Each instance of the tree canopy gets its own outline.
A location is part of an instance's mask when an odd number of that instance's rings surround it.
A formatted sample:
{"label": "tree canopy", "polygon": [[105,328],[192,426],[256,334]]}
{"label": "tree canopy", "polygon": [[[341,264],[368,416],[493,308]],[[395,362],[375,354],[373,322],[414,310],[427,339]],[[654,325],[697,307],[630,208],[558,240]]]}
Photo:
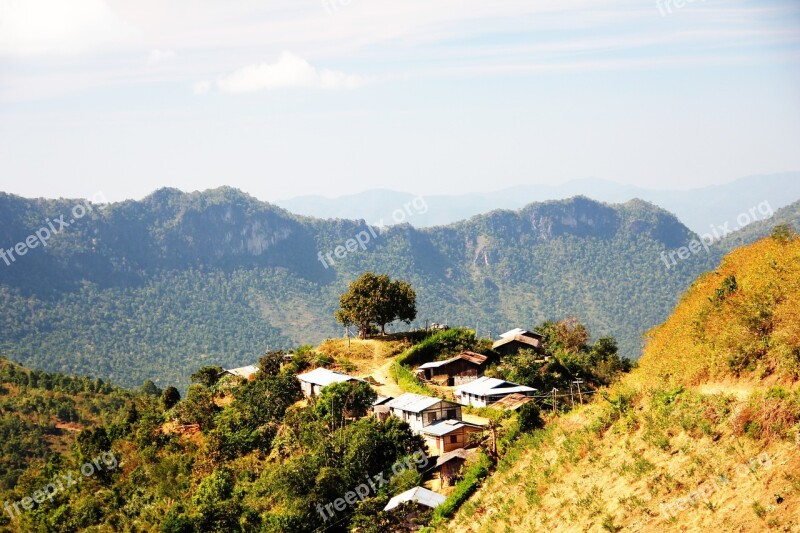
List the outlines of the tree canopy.
{"label": "tree canopy", "polygon": [[402,280],[393,280],[386,275],[378,275],[371,272],[366,272],[349,285],[348,291],[340,296],[340,308],[335,313],[336,320],[345,326],[354,325],[358,326],[361,338],[365,339],[373,325],[380,327],[381,334],[385,334],[385,326],[396,320],[400,320],[409,323],[416,318],[416,295],[410,284]]}

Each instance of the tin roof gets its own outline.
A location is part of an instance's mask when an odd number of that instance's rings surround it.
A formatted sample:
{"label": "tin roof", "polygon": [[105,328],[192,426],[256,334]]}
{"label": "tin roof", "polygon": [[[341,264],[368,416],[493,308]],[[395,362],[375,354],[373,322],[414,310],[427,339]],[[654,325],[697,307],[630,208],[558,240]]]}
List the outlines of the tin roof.
{"label": "tin roof", "polygon": [[484,376],[468,383],[455,388],[456,395],[469,394],[479,396],[487,396],[504,395],[516,393],[522,393],[535,392],[536,389],[522,385],[520,385],[496,378],[488,377]]}
{"label": "tin roof", "polygon": [[439,398],[410,393],[405,393],[386,403],[387,406],[393,409],[399,409],[403,411],[417,413],[421,412],[441,402],[446,401]]}
{"label": "tin roof", "polygon": [[473,352],[465,351],[447,360],[430,362],[419,366],[418,369],[437,368],[455,361],[462,359],[478,365],[482,364],[487,360],[487,356]]}
{"label": "tin roof", "polygon": [[227,373],[241,378],[248,379],[254,374],[258,372],[259,368],[257,365],[248,365],[248,366],[237,368],[224,370],[222,373]]}
{"label": "tin roof", "polygon": [[430,508],[435,508],[442,504],[446,500],[445,496],[429,490],[423,487],[417,486],[390,499],[383,511],[388,511],[398,507],[401,503],[413,501]]}
{"label": "tin roof", "polygon": [[331,384],[356,380],[357,381],[364,381],[346,374],[333,371],[322,367],[319,367],[307,373],[297,375],[297,378],[302,381],[322,386],[326,386]]}
{"label": "tin roof", "polygon": [[447,435],[459,429],[466,427],[481,429],[480,426],[459,420],[447,419],[449,420],[439,420],[422,428],[422,432],[428,435],[439,437],[442,436]]}

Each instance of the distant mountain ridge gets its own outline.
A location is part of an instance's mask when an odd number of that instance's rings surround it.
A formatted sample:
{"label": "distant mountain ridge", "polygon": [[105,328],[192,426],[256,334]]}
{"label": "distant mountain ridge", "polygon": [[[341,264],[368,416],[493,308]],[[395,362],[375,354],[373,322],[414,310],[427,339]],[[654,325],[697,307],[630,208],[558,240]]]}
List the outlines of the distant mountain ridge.
{"label": "distant mountain ridge", "polygon": [[[800,172],[785,173],[746,177],[724,184],[683,191],[649,189],[596,179],[575,180],[559,185],[522,185],[493,192],[445,195],[428,195],[420,191],[428,207],[426,213],[416,213],[405,220],[418,228],[449,224],[497,208],[516,209],[533,202],[563,199],[581,195],[605,202],[622,203],[635,198],[646,200],[675,214],[687,227],[700,234],[708,230],[710,225],[733,223],[737,216],[762,202],[768,202],[772,209],[776,210],[800,199]],[[309,195],[275,202],[293,213],[325,218],[365,219],[372,223],[382,218],[389,221],[393,212],[415,198],[417,195],[385,189],[372,189],[361,193],[334,198]]]}
{"label": "distant mountain ridge", "polygon": [[[663,320],[692,279],[714,266],[719,254],[697,254],[667,270],[659,254],[684,246],[697,237],[673,215],[640,199],[613,206],[582,197],[531,204],[519,210],[496,210],[442,227],[416,228],[406,223],[385,228],[370,227],[364,220],[323,220],[296,215],[226,187],[192,194],[164,188],[143,199],[95,207],[44,246],[32,249],[8,266],[0,262],[0,353],[29,367],[108,378],[125,385],[137,385],[149,378],[161,386],[186,383],[190,369],[211,363],[229,367],[252,363],[267,348],[287,348],[343,334],[332,317],[339,295],[363,270],[381,272],[410,281],[418,293],[417,328],[434,321],[475,327],[482,336],[569,315],[578,315],[595,335],[616,335],[625,356],[637,357],[643,332]],[[7,249],[25,240],[47,221],[68,213],[82,200],[31,200],[0,193],[0,247]]]}

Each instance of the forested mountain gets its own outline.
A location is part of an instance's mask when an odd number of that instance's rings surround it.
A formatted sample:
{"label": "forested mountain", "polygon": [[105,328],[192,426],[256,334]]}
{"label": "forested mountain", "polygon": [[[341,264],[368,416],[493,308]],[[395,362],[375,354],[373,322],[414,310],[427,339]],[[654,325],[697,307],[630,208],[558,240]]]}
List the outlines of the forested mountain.
{"label": "forested mountain", "polygon": [[[605,202],[623,203],[635,198],[644,199],[676,215],[687,227],[701,234],[713,224],[733,223],[738,215],[763,202],[777,210],[800,197],[800,172],[787,172],[776,174],[744,177],[728,183],[687,190],[669,190],[669,183],[658,189],[652,189],[622,184],[600,179],[580,179],[556,185],[541,184],[533,185],[520,185],[506,189],[489,192],[439,195],[423,193],[429,208],[409,218],[409,222],[416,227],[426,227],[451,223],[498,208],[517,209],[533,202],[563,199],[581,195]],[[279,201],[278,205],[296,213],[325,218],[364,218],[371,222],[390,216],[396,208],[414,199],[414,194],[382,189],[374,189],[355,194],[332,198],[310,195]]]}
{"label": "forested mountain", "polygon": [[701,252],[669,265],[661,254],[688,245],[695,236],[670,213],[639,200],[611,206],[582,197],[529,205],[517,211],[499,210],[444,227],[417,229],[407,224],[383,228],[369,227],[365,221],[311,219],[294,215],[228,187],[189,195],[173,189],[161,189],[143,200],[77,208],[85,201],[28,199],[0,194],[0,247],[8,251],[46,227],[59,229],[59,219],[68,224],[45,243],[0,260],[0,353],[29,367],[108,378],[130,387],[150,378],[159,385],[186,384],[190,370],[204,364],[237,366],[254,362],[265,348],[286,348],[343,334],[332,315],[339,295],[362,271],[370,270],[409,280],[418,293],[418,327],[431,320],[476,328],[482,336],[575,314],[597,335],[612,334],[618,338],[623,356],[638,357],[643,332],[664,319],[692,278],[715,265],[717,255]]}
{"label": "forested mountain", "polygon": [[776,211],[774,215],[768,219],[757,221],[726,237],[720,242],[718,246],[720,250],[726,252],[743,245],[751,243],[763,237],[770,235],[772,231],[776,226],[784,224],[788,226],[795,231],[800,231],[800,199],[791,204]]}

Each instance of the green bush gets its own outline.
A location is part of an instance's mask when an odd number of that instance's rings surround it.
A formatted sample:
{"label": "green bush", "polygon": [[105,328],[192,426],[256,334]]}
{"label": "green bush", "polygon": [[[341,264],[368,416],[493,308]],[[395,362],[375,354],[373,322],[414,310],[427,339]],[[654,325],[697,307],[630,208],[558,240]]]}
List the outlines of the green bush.
{"label": "green bush", "polygon": [[474,331],[462,328],[455,328],[447,330],[436,332],[410,348],[398,356],[396,360],[401,364],[411,366],[433,361],[438,357],[456,354],[465,351],[480,349],[485,347],[480,347],[481,341],[476,338]]}
{"label": "green bush", "polygon": [[396,362],[394,362],[392,376],[396,381],[400,388],[406,392],[408,392],[430,396],[434,394],[433,390],[428,387],[421,381],[406,367]]}

